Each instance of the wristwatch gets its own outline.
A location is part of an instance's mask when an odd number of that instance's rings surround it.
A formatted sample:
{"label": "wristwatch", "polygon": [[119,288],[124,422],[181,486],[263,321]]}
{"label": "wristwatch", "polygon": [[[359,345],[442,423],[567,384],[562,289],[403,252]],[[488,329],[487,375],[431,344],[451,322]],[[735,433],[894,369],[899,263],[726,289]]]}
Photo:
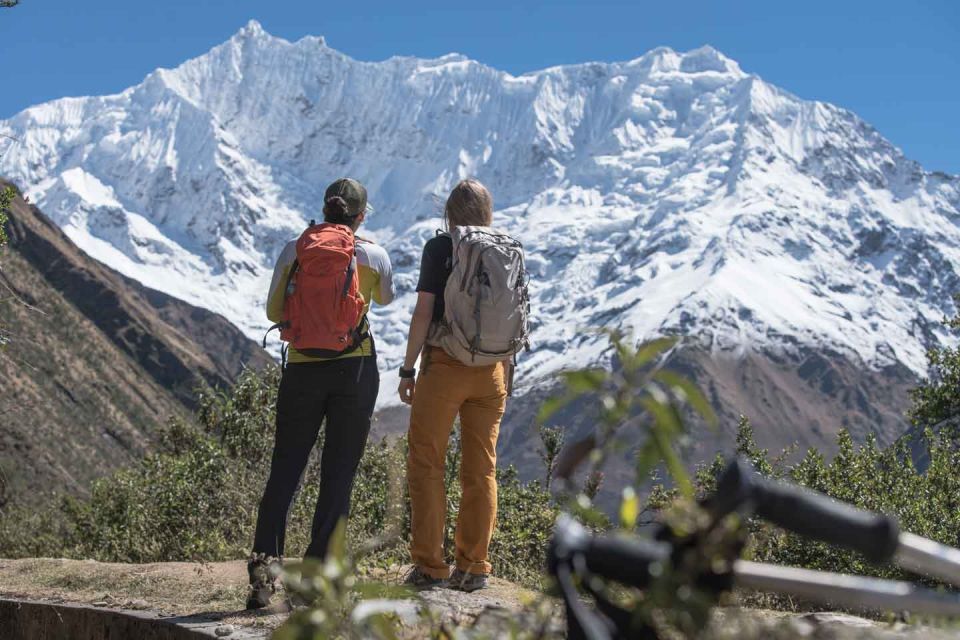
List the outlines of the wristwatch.
{"label": "wristwatch", "polygon": [[406,369],[401,366],[399,369],[399,377],[402,379],[412,379],[416,377],[416,368]]}

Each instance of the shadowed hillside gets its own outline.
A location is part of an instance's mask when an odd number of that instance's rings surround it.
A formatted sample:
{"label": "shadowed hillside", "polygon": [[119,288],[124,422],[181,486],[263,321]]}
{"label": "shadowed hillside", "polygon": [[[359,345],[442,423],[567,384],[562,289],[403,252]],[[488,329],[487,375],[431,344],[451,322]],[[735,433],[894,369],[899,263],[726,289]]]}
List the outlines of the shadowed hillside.
{"label": "shadowed hillside", "polygon": [[11,207],[8,229],[11,244],[0,253],[0,341],[5,343],[0,352],[0,467],[6,487],[3,500],[30,501],[37,490],[83,492],[89,481],[138,458],[150,448],[153,431],[171,416],[187,416],[195,401],[194,389],[200,381],[217,386],[229,385],[245,365],[259,367],[269,362],[269,357],[222,317],[146,288],[94,260],[76,247],[44,214],[18,197]]}

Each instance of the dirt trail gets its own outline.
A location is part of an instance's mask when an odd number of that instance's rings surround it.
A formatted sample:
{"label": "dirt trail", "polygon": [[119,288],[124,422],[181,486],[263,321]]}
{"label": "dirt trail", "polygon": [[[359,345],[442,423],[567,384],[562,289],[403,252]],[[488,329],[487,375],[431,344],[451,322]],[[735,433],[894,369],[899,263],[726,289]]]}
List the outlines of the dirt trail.
{"label": "dirt trail", "polygon": [[[245,562],[125,564],[56,559],[0,560],[0,599],[15,598],[52,603],[74,603],[118,611],[136,611],[151,616],[183,619],[186,625],[205,625],[205,633],[213,637],[215,629],[230,630],[230,639],[266,638],[287,619],[287,612],[282,605],[271,611],[252,613],[243,610],[247,580]],[[960,640],[960,626],[925,627],[881,623],[836,613],[794,614],[757,610],[730,608],[717,610],[712,624],[704,639],[752,639],[791,640],[810,637],[819,640],[869,639]],[[428,608],[448,629],[470,627],[486,632],[486,637],[501,637],[513,630],[530,629],[544,624],[555,638],[562,628],[562,612],[558,603],[504,580],[493,579],[490,588],[470,595],[442,588],[419,593],[419,604]],[[405,572],[401,569],[373,574],[368,577],[387,583],[398,583]],[[407,637],[423,637],[425,629],[406,628]],[[537,617],[530,610],[539,603],[544,615]]]}
{"label": "dirt trail", "polygon": [[[282,603],[268,611],[253,613],[244,610],[247,580],[245,561],[206,563],[158,563],[141,565],[58,559],[23,559],[19,560],[0,560],[0,596],[54,602],[80,603],[104,608],[149,611],[169,616],[189,616],[193,619],[215,621],[223,625],[263,631],[265,635],[285,622],[288,613]],[[484,627],[509,625],[538,594],[503,580],[493,579],[489,588],[481,592],[466,594],[445,589],[437,589],[421,593],[421,599],[439,619],[452,626],[473,625]],[[401,569],[388,572],[380,572],[370,577],[389,583],[399,583],[405,572]],[[558,628],[558,619],[553,615],[553,627]]]}

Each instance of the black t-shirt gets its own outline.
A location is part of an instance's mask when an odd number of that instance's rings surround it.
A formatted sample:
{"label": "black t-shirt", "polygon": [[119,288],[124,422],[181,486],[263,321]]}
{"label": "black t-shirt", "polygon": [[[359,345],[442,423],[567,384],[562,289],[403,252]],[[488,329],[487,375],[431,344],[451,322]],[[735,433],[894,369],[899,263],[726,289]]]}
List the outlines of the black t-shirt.
{"label": "black t-shirt", "polygon": [[448,235],[439,235],[427,241],[423,251],[419,278],[416,290],[436,295],[434,307],[433,320],[438,321],[443,318],[444,310],[444,292],[447,280],[452,270],[452,238]]}

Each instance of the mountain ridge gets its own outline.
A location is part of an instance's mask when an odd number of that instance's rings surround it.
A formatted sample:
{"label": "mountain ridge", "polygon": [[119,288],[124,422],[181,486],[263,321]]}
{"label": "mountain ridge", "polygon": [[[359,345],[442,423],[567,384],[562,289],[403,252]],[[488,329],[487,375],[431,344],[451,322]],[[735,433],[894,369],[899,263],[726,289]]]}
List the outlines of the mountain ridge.
{"label": "mountain ridge", "polygon": [[29,192],[82,247],[127,275],[227,316],[252,337],[267,326],[261,309],[273,256],[316,213],[326,181],[345,173],[365,181],[377,210],[363,231],[386,245],[397,267],[398,304],[372,313],[386,371],[395,368],[401,356],[420,248],[438,224],[437,204],[456,180],[472,174],[490,185],[497,201],[497,222],[526,242],[534,279],[535,351],[521,361],[520,391],[541,384],[560,370],[601,361],[609,353],[591,326],[624,330],[641,338],[679,330],[716,353],[788,353],[823,347],[878,371],[900,362],[919,377],[925,373],[925,348],[949,340],[938,319],[953,312],[950,292],[960,289],[960,178],[924,171],[852,112],[826,103],[802,100],[750,73],[709,45],[682,54],[662,47],[627,62],[565,65],[514,76],[456,54],[428,60],[399,56],[378,62],[357,62],[310,35],[293,43],[271,36],[253,21],[231,39],[171,70],[156,70],[140,84],[114,96],[53,101],[0,122],[0,131],[25,141],[0,158],[0,169],[31,185]]}

